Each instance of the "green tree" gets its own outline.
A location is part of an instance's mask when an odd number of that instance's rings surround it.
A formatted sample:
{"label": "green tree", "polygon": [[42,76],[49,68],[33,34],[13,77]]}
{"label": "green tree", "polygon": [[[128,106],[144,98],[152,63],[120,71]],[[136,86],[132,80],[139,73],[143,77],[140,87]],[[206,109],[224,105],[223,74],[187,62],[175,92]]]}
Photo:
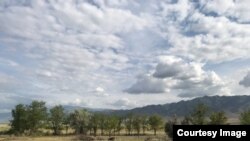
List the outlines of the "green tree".
{"label": "green tree", "polygon": [[99,127],[101,118],[102,115],[98,113],[93,113],[91,116],[90,120],[89,124],[90,122],[90,128],[93,129],[94,135],[95,137],[97,135],[97,131]]}
{"label": "green tree", "polygon": [[209,119],[210,117],[210,124],[215,125],[222,125],[227,124],[227,118],[224,112],[214,112],[210,115]]}
{"label": "green tree", "polygon": [[51,109],[50,108],[50,113],[49,120],[51,125],[51,129],[52,128],[55,135],[59,135],[60,134],[62,129],[63,129],[63,124],[65,117],[64,108],[60,105],[58,106],[56,106]]}
{"label": "green tree", "polygon": [[105,124],[106,126],[106,130],[109,136],[111,136],[112,132],[113,133],[115,134],[115,130],[118,123],[118,118],[117,117],[113,115],[108,115],[110,116],[107,116]]}
{"label": "green tree", "polygon": [[133,122],[134,116],[131,112],[130,114],[128,114],[124,120],[124,124],[127,131],[128,135],[132,135],[131,134],[133,130]]}
{"label": "green tree", "polygon": [[142,131],[144,135],[146,130],[147,130],[148,126],[148,117],[146,116],[142,116],[141,119],[142,127]]}
{"label": "green tree", "polygon": [[66,132],[66,134],[68,134],[68,130],[70,126],[71,120],[70,122],[71,118],[71,117],[69,113],[65,113],[64,120],[63,119],[63,124],[65,128]]}
{"label": "green tree", "polygon": [[177,117],[175,116],[170,120],[168,120],[165,124],[164,130],[167,135],[171,138],[173,137],[173,125],[176,125],[177,123]]}
{"label": "green tree", "polygon": [[117,131],[120,136],[120,132],[123,128],[123,117],[119,117],[121,116],[117,117],[117,121],[118,119],[116,127],[116,133]]}
{"label": "green tree", "polygon": [[101,135],[104,135],[104,132],[106,128],[106,125],[107,115],[104,114],[100,114],[100,118],[99,127],[101,131]]}
{"label": "green tree", "polygon": [[152,115],[154,116],[150,116],[149,119],[149,124],[151,128],[154,132],[154,135],[156,135],[157,130],[160,129],[163,123],[163,121],[161,117],[157,115]]}
{"label": "green tree", "polygon": [[243,125],[250,125],[250,109],[249,109],[247,110],[246,110],[240,114],[240,123]]}
{"label": "green tree", "polygon": [[132,126],[133,124],[133,129],[136,131],[137,135],[140,135],[141,127],[142,129],[142,120],[141,116],[138,115],[134,117],[133,123]]}
{"label": "green tree", "polygon": [[11,130],[16,134],[20,134],[24,133],[24,132],[27,128],[27,122],[28,120],[26,107],[22,104],[19,104],[14,107],[16,108],[12,110],[12,116],[13,120],[11,120]]}
{"label": "green tree", "polygon": [[208,107],[205,105],[201,103],[202,104],[199,104],[195,107],[193,112],[192,113],[190,119],[191,117],[191,123],[194,125],[202,125],[207,124],[206,115],[207,117],[208,111]]}
{"label": "green tree", "polygon": [[74,129],[76,134],[82,134],[86,135],[88,130],[89,119],[89,115],[90,116],[88,111],[84,109],[80,109],[82,110],[76,110],[72,113],[70,115],[70,124],[73,129]]}
{"label": "green tree", "polygon": [[36,133],[40,127],[41,128],[44,127],[46,125],[47,117],[48,113],[47,115],[47,109],[45,105],[45,102],[41,101],[33,101],[28,107],[27,111],[28,119],[27,126],[28,124],[28,129],[30,129],[30,134]]}

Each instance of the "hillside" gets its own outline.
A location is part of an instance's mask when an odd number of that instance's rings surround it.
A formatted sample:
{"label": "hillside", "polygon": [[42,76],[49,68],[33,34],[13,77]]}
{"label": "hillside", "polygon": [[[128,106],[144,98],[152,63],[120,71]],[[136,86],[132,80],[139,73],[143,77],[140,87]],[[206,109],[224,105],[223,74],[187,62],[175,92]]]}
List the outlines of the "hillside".
{"label": "hillside", "polygon": [[149,115],[154,114],[158,114],[165,117],[176,115],[179,116],[184,116],[189,114],[197,104],[202,103],[203,103],[209,107],[210,111],[224,111],[230,116],[237,115],[242,111],[246,109],[250,108],[250,96],[212,96],[210,97],[206,96],[204,97],[196,98],[192,100],[184,101],[180,101],[180,102],[161,105],[151,105],[130,110],[120,110],[114,111],[111,113],[119,115],[124,115],[130,113],[142,114]]}

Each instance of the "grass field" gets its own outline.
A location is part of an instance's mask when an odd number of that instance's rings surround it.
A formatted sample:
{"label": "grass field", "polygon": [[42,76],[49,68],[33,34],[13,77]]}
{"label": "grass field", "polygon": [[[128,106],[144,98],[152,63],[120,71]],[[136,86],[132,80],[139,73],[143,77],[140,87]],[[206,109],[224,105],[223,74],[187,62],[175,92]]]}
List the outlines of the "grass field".
{"label": "grass field", "polygon": [[0,132],[6,131],[10,129],[10,126],[8,124],[0,123]]}
{"label": "grass field", "polygon": [[[58,136],[40,137],[16,137],[4,136],[0,136],[0,141],[87,141],[86,139],[79,136]],[[144,141],[150,138],[151,139],[147,141],[169,141],[165,139],[167,137],[159,135],[161,136],[152,137],[154,136],[151,136],[117,136],[115,137],[115,141]],[[90,137],[92,138],[96,141],[107,141],[108,139],[108,137],[106,136],[102,136],[97,137]]]}
{"label": "grass field", "polygon": [[[21,137],[6,135],[0,135],[0,141],[87,141],[86,137],[82,136],[71,135],[65,136],[49,136],[33,137],[21,136]],[[160,131],[159,131],[157,136],[155,136],[154,137],[153,132],[149,131],[146,132],[147,135],[143,136],[125,136],[123,135],[119,136],[115,136],[115,141],[146,141],[144,140],[151,141],[169,141],[165,139],[167,138],[162,130]],[[98,136],[96,137],[87,137],[95,140],[93,141],[107,141],[109,137],[107,136]],[[8,124],[0,124],[0,132],[2,132],[6,131],[10,128]]]}

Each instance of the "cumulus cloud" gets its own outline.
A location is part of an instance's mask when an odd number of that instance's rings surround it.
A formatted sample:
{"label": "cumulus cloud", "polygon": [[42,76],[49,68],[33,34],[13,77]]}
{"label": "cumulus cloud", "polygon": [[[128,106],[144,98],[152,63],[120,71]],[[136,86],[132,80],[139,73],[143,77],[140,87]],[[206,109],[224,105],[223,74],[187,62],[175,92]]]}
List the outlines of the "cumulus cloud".
{"label": "cumulus cloud", "polygon": [[[76,0],[68,1],[61,0],[53,1],[7,0],[1,0],[0,5],[0,86],[5,95],[16,93],[28,100],[32,97],[48,101],[55,98],[67,104],[79,103],[80,106],[91,101],[101,101],[91,106],[102,107],[115,106],[111,104],[106,104],[109,100],[122,95],[130,100],[142,95],[131,95],[127,93],[146,93],[170,93],[180,98],[216,94],[225,94],[230,92],[219,74],[225,73],[213,71],[214,68],[209,66],[218,65],[227,62],[232,63],[236,60],[247,60],[249,56],[250,32],[248,0],[236,1],[237,0],[185,1],[147,0],[143,1],[125,0],[114,1],[108,0],[80,1]],[[131,87],[127,88],[133,81],[135,74],[142,74]],[[159,95],[159,99],[155,100],[155,104],[163,99],[164,95]],[[162,56],[159,61],[157,56]],[[247,66],[246,62],[241,64]],[[141,101],[138,105],[145,103]],[[77,98],[82,100],[77,102]],[[150,98],[151,94],[146,96]],[[85,98],[89,99],[83,102]]]}
{"label": "cumulus cloud", "polygon": [[171,56],[160,56],[160,62],[156,65],[155,71],[152,75],[142,79],[138,79],[136,83],[130,87],[127,91],[129,93],[163,93],[167,91],[165,90],[170,90],[170,92],[175,93],[181,97],[194,97],[208,95],[226,95],[231,94],[225,84],[215,72],[211,71],[207,71],[203,70],[203,65],[199,63],[193,62],[188,62],[179,57]]}
{"label": "cumulus cloud", "polygon": [[246,76],[239,82],[239,84],[245,87],[250,87],[250,72],[248,72]]}

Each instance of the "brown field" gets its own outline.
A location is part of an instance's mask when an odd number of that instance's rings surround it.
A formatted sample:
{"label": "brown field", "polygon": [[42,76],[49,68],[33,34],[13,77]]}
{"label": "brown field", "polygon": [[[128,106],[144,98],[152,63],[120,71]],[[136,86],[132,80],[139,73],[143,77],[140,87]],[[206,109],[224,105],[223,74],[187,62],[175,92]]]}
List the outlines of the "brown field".
{"label": "brown field", "polygon": [[[36,137],[18,136],[4,135],[0,135],[0,141],[87,141],[85,136],[70,135],[64,136],[42,136]],[[152,141],[168,141],[163,130],[159,131],[158,131],[157,136],[155,136],[154,137],[153,132],[149,131],[146,132],[147,135],[142,136],[127,136],[123,135],[119,136],[115,136],[115,141],[144,141],[149,138],[153,140]],[[92,138],[96,141],[107,141],[109,137],[107,136],[99,136],[95,137],[89,137]],[[6,131],[10,128],[8,124],[0,124],[0,132]],[[48,131],[47,129],[46,132]],[[150,141],[152,140],[148,140]]]}
{"label": "brown field", "polygon": [[[81,136],[72,135],[62,136],[49,136],[33,137],[21,136],[21,137],[5,135],[0,135],[0,141],[86,141],[85,137]],[[124,135],[119,136],[115,136],[115,141],[144,141],[149,138],[153,139],[151,140],[154,141],[170,141],[170,139],[167,139],[167,138],[163,130],[161,130],[156,133],[159,135],[155,136],[154,136],[152,131],[147,131],[146,134],[148,135],[140,136],[125,136],[125,130],[122,134]],[[109,137],[107,136],[98,136],[96,137],[90,137],[95,139],[95,141],[107,141]],[[239,124],[239,122],[238,118],[229,118],[228,121],[229,123],[234,125]],[[8,124],[0,124],[0,132],[6,131],[10,128]],[[51,133],[51,131],[49,130],[43,130],[44,132]],[[71,130],[70,129],[68,133],[72,133],[73,131]],[[151,141],[150,139],[149,141]]]}

